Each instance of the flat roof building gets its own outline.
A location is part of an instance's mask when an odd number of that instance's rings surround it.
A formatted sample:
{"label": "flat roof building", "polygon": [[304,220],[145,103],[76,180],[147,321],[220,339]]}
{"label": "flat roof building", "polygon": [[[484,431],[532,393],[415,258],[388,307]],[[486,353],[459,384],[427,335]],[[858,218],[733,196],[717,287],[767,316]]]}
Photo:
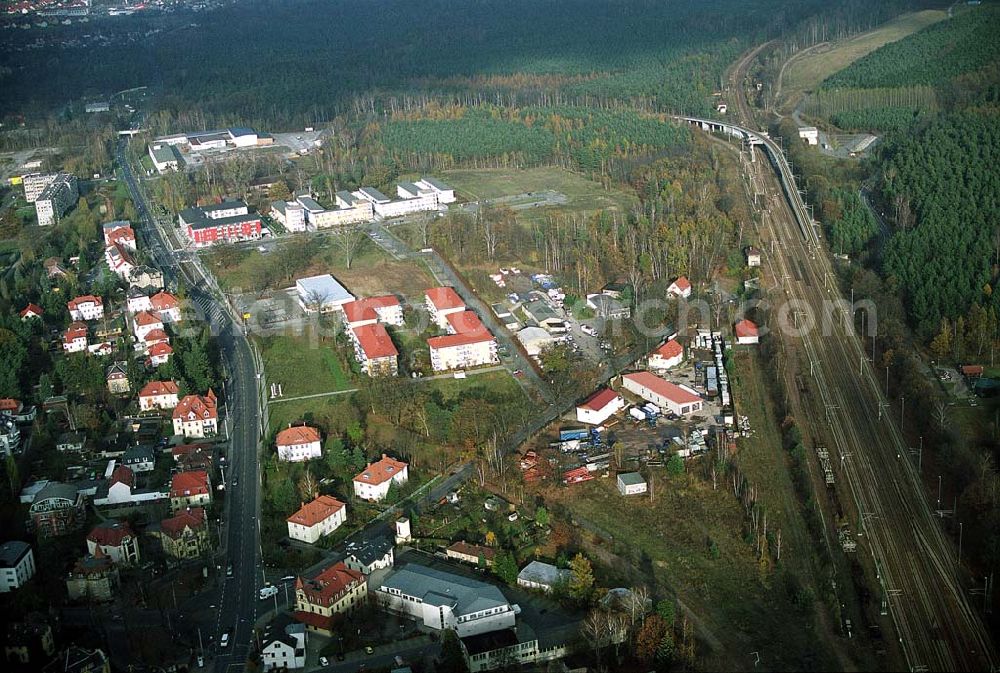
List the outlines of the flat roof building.
{"label": "flat roof building", "polygon": [[356,298],[351,294],[329,273],[300,279],[296,283],[296,290],[300,304],[306,312],[315,312],[326,313],[340,309],[345,304],[352,301]]}

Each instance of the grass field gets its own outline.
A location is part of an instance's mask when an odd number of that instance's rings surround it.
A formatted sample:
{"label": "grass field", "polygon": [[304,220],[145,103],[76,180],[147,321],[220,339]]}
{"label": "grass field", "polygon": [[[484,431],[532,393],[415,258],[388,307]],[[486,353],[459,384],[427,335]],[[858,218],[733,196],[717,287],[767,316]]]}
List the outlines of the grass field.
{"label": "grass field", "polygon": [[465,200],[493,199],[551,190],[567,196],[568,203],[564,205],[519,210],[519,217],[531,219],[553,209],[581,212],[590,212],[598,210],[615,210],[626,212],[638,202],[634,195],[618,190],[606,190],[598,183],[561,168],[542,167],[520,170],[492,169],[447,171],[442,173],[442,179],[455,187],[457,196]]}
{"label": "grass field", "polygon": [[333,343],[304,336],[273,336],[260,339],[261,351],[269,382],[281,383],[285,397],[290,397],[342,390],[353,387],[350,377],[344,370],[334,351],[336,347]]}
{"label": "grass field", "polygon": [[846,67],[858,59],[889,43],[897,41],[947,17],[946,11],[926,10],[900,16],[877,29],[827,47],[814,50],[790,63],[784,71],[779,106],[781,110],[791,110],[805,92],[814,90],[823,80]]}

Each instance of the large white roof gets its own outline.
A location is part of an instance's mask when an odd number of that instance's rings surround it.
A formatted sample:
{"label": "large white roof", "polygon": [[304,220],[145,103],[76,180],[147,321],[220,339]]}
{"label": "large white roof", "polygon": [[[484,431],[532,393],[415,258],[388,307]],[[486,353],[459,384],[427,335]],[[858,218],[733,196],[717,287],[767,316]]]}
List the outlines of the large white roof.
{"label": "large white roof", "polygon": [[309,303],[317,302],[324,306],[342,304],[354,300],[354,296],[349,293],[330,273],[297,280],[296,286],[297,292],[301,301]]}

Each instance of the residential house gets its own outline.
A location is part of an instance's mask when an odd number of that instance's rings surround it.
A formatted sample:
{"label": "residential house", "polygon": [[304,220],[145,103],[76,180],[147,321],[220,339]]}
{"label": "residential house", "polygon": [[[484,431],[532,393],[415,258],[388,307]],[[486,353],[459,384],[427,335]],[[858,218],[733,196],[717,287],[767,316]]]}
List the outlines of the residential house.
{"label": "residential house", "polygon": [[116,521],[110,520],[101,522],[93,528],[87,536],[86,541],[88,552],[91,556],[96,555],[98,548],[118,566],[136,566],[140,560],[138,538],[133,531],[127,521]]}
{"label": "residential house", "polygon": [[353,541],[348,544],[345,551],[347,555],[344,562],[348,567],[361,573],[366,576],[370,576],[374,571],[391,567],[394,563],[394,547],[393,542],[384,536],[379,535],[358,541]]}
{"label": "residential house", "polygon": [[19,315],[22,321],[25,321],[34,318],[42,318],[44,312],[42,308],[37,305],[29,302],[26,307],[19,312]]}
{"label": "residential house", "polygon": [[285,671],[304,668],[306,664],[306,631],[301,624],[291,624],[273,634],[266,633],[261,641],[260,660],[265,671],[276,670]]}
{"label": "residential house", "polygon": [[459,638],[514,627],[517,610],[496,586],[460,575],[409,562],[384,576],[374,593],[385,610],[414,618],[425,627],[437,631],[448,629],[455,630]]}
{"label": "residential house", "polygon": [[155,503],[168,500],[169,493],[156,489],[140,489],[136,488],[135,474],[131,468],[125,465],[115,465],[107,482],[95,493],[94,505],[100,507],[124,507]]}
{"label": "residential house", "polygon": [[572,575],[570,569],[560,569],[553,565],[535,560],[526,565],[519,573],[517,577],[517,584],[525,588],[550,592],[558,585],[569,581]]}
{"label": "residential house", "polygon": [[396,376],[398,372],[398,351],[389,334],[383,325],[377,323],[362,325],[351,329],[349,333],[354,346],[355,356],[361,367],[362,371],[370,377],[389,376]]}
{"label": "residential house", "polygon": [[202,470],[195,470],[176,473],[172,476],[169,494],[172,508],[175,512],[182,509],[210,505],[212,500],[211,485],[208,473]]}
{"label": "residential house", "polygon": [[69,533],[81,527],[87,519],[87,513],[84,505],[83,494],[74,486],[56,481],[49,481],[35,496],[28,511],[31,527],[39,538],[56,537]]}
{"label": "residential house", "polygon": [[445,321],[449,334],[445,336],[432,337],[427,340],[430,351],[431,364],[434,371],[445,371],[494,364],[498,361],[496,341],[474,312],[468,311],[457,311],[447,315]]}
{"label": "residential house", "polygon": [[647,483],[640,473],[636,472],[630,472],[628,473],[619,473],[617,479],[617,484],[619,492],[622,496],[641,494],[647,492]]}
{"label": "residential house", "polygon": [[176,560],[184,560],[196,558],[210,550],[210,537],[204,509],[200,507],[181,509],[174,516],[162,520],[157,533],[164,553],[169,557]]}
{"label": "residential house", "polygon": [[745,319],[734,324],[734,330],[737,344],[759,344],[759,330],[757,325],[752,321]]}
{"label": "residential house", "polygon": [[129,283],[131,287],[137,287],[147,292],[161,290],[164,286],[164,279],[162,271],[148,266],[142,265],[134,268],[128,275]]}
{"label": "residential house", "polygon": [[137,263],[133,255],[134,249],[129,247],[121,242],[115,242],[105,248],[105,260],[110,270],[123,279],[131,278],[137,267]]}
{"label": "residential house", "polygon": [[59,435],[56,440],[56,447],[59,452],[78,452],[83,450],[85,445],[85,434],[78,432],[64,432]]}
{"label": "residential house", "polygon": [[449,546],[446,550],[446,555],[450,558],[463,562],[475,565],[482,565],[486,567],[492,567],[496,552],[496,548],[479,545],[470,544],[464,541],[458,541]]}
{"label": "residential house", "polygon": [[156,454],[152,446],[147,444],[129,447],[120,458],[120,464],[136,473],[145,472],[152,472],[155,468],[156,458]]}
{"label": "residential house", "polygon": [[77,321],[88,321],[103,318],[104,314],[104,307],[102,298],[91,295],[83,295],[75,298],[66,303],[72,320]]}
{"label": "residential house", "polygon": [[760,267],[762,262],[762,255],[761,251],[753,246],[746,247],[747,266],[751,268]]}
{"label": "residential house", "polygon": [[654,370],[666,370],[674,367],[683,362],[684,354],[684,350],[680,343],[673,339],[667,341],[651,353],[648,358],[648,368]]}
{"label": "residential house", "polygon": [[161,291],[150,298],[151,312],[159,316],[163,323],[172,323],[179,322],[182,317],[180,303],[178,299],[172,294]]}
{"label": "residential house", "polygon": [[6,593],[14,591],[22,586],[35,575],[36,567],[33,550],[28,543],[21,541],[7,541],[0,545],[0,593]]}
{"label": "residential house", "polygon": [[63,334],[63,350],[67,353],[86,352],[88,347],[88,328],[86,324],[81,322],[73,322]]}
{"label": "residential house", "polygon": [[441,329],[448,329],[447,316],[452,313],[460,312],[466,309],[465,303],[452,287],[438,287],[429,289],[425,293],[425,305],[432,321]]}
{"label": "residential house", "polygon": [[19,452],[21,433],[17,423],[12,415],[6,412],[0,412],[0,456],[9,456],[15,453]]}
{"label": "residential house", "polygon": [[291,426],[279,432],[276,438],[277,453],[280,460],[288,462],[299,462],[321,457],[322,453],[320,434],[318,430],[303,424],[298,426]]}
{"label": "residential house", "polygon": [[364,602],[368,592],[368,587],[363,574],[348,567],[342,561],[321,570],[317,575],[308,578],[298,577],[296,581],[296,600],[294,616],[296,620],[306,625],[307,629],[329,636],[333,636],[335,619],[339,615],[353,610]]}
{"label": "residential house", "polygon": [[408,467],[407,463],[392,458],[383,453],[380,460],[370,464],[360,473],[353,478],[355,496],[363,500],[374,501],[382,501],[388,493],[391,484],[404,485],[408,479]]}
{"label": "residential house", "polygon": [[320,538],[331,534],[339,528],[346,520],[346,504],[330,496],[321,495],[308,503],[304,503],[300,509],[286,519],[289,538],[312,544],[317,542]]}
{"label": "residential house", "polygon": [[127,370],[127,362],[114,362],[106,369],[106,381],[109,392],[113,394],[124,394],[130,392],[130,383]]}
{"label": "residential house", "polygon": [[148,351],[150,366],[157,367],[168,362],[173,353],[173,349],[168,343],[158,342],[150,347]]}
{"label": "residential house", "polygon": [[154,330],[164,330],[164,324],[158,315],[150,311],[142,311],[134,315],[133,320],[133,332],[138,343],[140,344],[144,343],[145,338],[148,333]]}
{"label": "residential house", "polygon": [[594,425],[601,425],[625,407],[625,401],[621,396],[609,389],[603,389],[596,392],[589,397],[576,408],[578,422]]}
{"label": "residential house", "polygon": [[133,250],[137,249],[135,233],[129,221],[119,220],[102,224],[102,228],[105,246],[109,246],[117,242],[121,243]]}
{"label": "residential house", "polygon": [[622,386],[627,390],[650,402],[679,416],[695,413],[702,410],[703,402],[701,398],[696,392],[689,388],[671,383],[649,372],[638,372],[622,375]]}
{"label": "residential house", "polygon": [[218,418],[217,399],[213,392],[210,388],[206,396],[194,395],[186,395],[175,407],[172,414],[174,435],[199,438],[218,434]]}
{"label": "residential house", "polygon": [[47,276],[50,280],[57,280],[66,277],[67,273],[60,258],[56,257],[49,257],[43,263],[43,267],[45,268]]}
{"label": "residential house", "polygon": [[144,311],[152,311],[152,304],[150,298],[143,289],[137,286],[132,286],[128,291],[126,304],[128,312],[133,314]]}
{"label": "residential house", "polygon": [[173,381],[150,381],[139,391],[139,405],[141,411],[162,410],[170,410],[175,408],[179,402],[178,396],[179,390],[178,384]]}
{"label": "residential house", "polygon": [[88,602],[107,602],[113,599],[120,583],[120,577],[118,568],[109,556],[98,547],[93,555],[87,555],[78,560],[69,574],[66,580],[67,589],[70,600],[76,600]]}
{"label": "residential house", "polygon": [[667,294],[673,296],[681,298],[687,298],[691,296],[692,288],[690,281],[684,276],[680,276],[670,284],[667,289]]}
{"label": "residential house", "polygon": [[615,320],[628,319],[631,315],[629,306],[623,303],[619,300],[605,294],[587,294],[587,307],[594,311],[598,317],[608,320]]}

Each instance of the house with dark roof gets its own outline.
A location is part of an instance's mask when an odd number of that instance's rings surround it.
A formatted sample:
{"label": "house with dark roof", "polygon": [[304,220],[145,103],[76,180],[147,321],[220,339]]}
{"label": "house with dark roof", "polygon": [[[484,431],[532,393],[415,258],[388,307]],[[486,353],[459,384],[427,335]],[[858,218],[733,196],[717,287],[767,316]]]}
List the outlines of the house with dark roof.
{"label": "house with dark roof", "polygon": [[83,526],[86,519],[85,505],[83,496],[75,486],[59,482],[50,481],[36,494],[29,509],[30,525],[39,537],[57,537],[78,529]]}
{"label": "house with dark roof", "polygon": [[392,541],[382,535],[348,543],[346,550],[347,556],[344,561],[347,566],[362,573],[367,576],[376,570],[392,567],[394,563],[394,546]]}

